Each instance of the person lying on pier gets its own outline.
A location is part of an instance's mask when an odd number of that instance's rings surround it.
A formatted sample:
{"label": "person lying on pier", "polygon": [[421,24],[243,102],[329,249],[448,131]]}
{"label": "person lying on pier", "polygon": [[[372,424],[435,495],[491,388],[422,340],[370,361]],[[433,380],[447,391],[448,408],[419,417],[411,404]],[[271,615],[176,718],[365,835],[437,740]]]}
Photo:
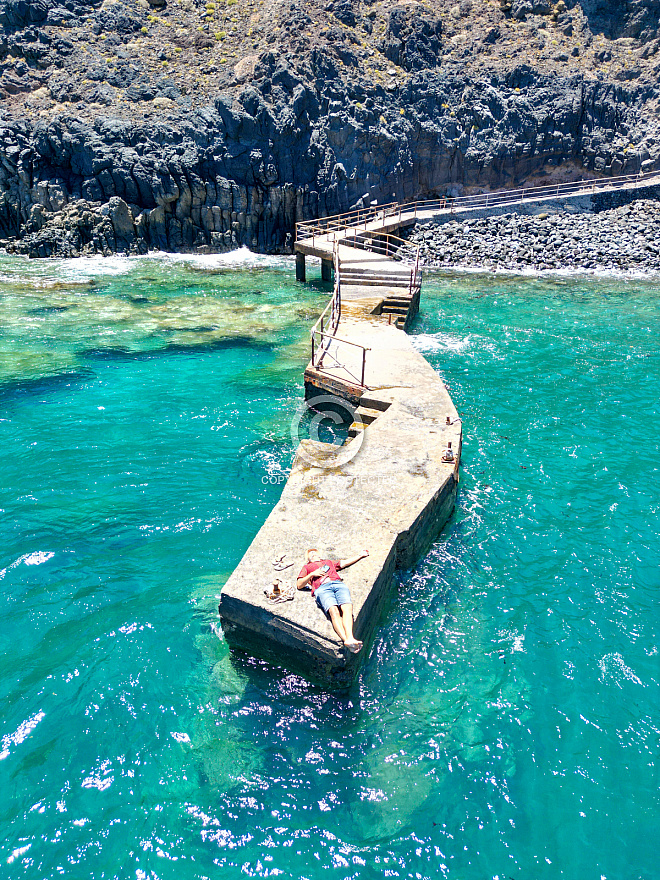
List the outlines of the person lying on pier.
{"label": "person lying on pier", "polygon": [[319,606],[329,617],[335,631],[350,652],[357,653],[364,644],[355,638],[353,632],[353,611],[350,593],[348,588],[338,575],[338,571],[345,569],[369,555],[368,549],[353,557],[335,562],[328,559],[321,559],[317,550],[313,548],[307,551],[307,562],[301,570],[297,580],[297,590],[305,589],[311,582],[311,591]]}

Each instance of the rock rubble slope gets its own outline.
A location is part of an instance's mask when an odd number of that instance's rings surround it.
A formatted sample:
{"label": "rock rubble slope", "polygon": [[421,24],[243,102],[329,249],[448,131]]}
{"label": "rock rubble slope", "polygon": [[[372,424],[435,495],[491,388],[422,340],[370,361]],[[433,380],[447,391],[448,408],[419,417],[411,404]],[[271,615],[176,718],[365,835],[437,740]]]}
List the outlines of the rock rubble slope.
{"label": "rock rubble slope", "polygon": [[654,167],[659,153],[658,85],[660,35],[657,0],[557,2],[538,0],[388,2],[257,0],[5,0],[0,3],[0,237],[10,249],[35,256],[165,250],[227,250],[244,244],[255,250],[277,252],[291,249],[296,220],[375,202],[501,187],[514,183],[633,172]]}
{"label": "rock rubble slope", "polygon": [[419,246],[422,265],[438,268],[445,267],[485,268],[520,271],[529,270],[611,270],[617,272],[660,272],[660,203],[643,199],[633,203],[594,214],[549,214],[542,212],[533,217],[514,212],[500,217],[469,219],[442,224],[428,223],[419,225],[410,236],[410,241]]}

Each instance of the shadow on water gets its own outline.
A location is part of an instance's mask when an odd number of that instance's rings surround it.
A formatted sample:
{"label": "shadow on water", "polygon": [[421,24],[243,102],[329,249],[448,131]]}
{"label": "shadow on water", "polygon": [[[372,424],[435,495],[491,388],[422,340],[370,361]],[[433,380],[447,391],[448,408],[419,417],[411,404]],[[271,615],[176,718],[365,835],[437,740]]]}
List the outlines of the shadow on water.
{"label": "shadow on water", "polygon": [[[80,356],[86,360],[95,361],[130,361],[145,360],[180,353],[204,353],[234,349],[238,350],[251,349],[256,351],[271,352],[277,347],[271,342],[262,342],[246,336],[235,336],[233,337],[186,344],[173,342],[156,348],[145,350],[132,350],[120,347],[87,349]],[[212,332],[216,328],[191,328],[191,331],[170,331],[173,332]]]}
{"label": "shadow on water", "polygon": [[[277,347],[274,343],[261,341],[247,336],[234,336],[234,337],[202,341],[193,341],[189,344],[173,342],[146,350],[132,350],[125,348],[92,348],[80,352],[77,359],[93,363],[106,362],[134,362],[166,357],[179,354],[203,354],[222,351],[240,350],[250,350],[267,354],[275,352]],[[56,392],[64,387],[81,384],[96,379],[96,374],[92,367],[82,366],[51,375],[31,378],[0,380],[0,401],[7,403],[29,395],[34,396]],[[198,332],[212,332],[215,328],[193,328]]]}
{"label": "shadow on water", "polygon": [[96,378],[94,371],[90,368],[81,368],[46,377],[38,377],[33,379],[11,380],[4,382],[0,382],[0,401],[7,403],[25,397],[57,392],[63,388],[88,382]]}
{"label": "shadow on water", "polygon": [[70,307],[68,306],[42,306],[44,307],[39,307],[29,310],[28,314],[36,316],[61,313],[69,311]]}
{"label": "shadow on water", "polygon": [[232,665],[233,672],[244,680],[246,697],[254,698],[258,694],[276,701],[285,701],[288,706],[291,699],[317,702],[331,700],[339,709],[354,708],[354,702],[360,699],[360,685],[358,677],[349,687],[338,689],[325,687],[321,684],[310,681],[302,675],[268,660],[255,657],[247,651],[239,648],[230,648],[227,662]]}

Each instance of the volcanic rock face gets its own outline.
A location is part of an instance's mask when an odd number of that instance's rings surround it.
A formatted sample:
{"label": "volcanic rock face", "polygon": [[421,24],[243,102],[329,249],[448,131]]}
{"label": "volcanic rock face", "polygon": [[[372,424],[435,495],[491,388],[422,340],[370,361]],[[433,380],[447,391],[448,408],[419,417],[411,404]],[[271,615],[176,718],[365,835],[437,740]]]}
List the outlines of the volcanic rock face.
{"label": "volcanic rock face", "polygon": [[381,3],[340,0],[330,3],[245,0],[201,3],[183,0],[8,0],[0,3],[0,236],[11,250],[38,256],[118,251],[228,249],[243,245],[262,251],[290,250],[297,220],[379,202],[480,188],[498,188],[545,175],[622,174],[653,167],[660,149],[656,104],[657,5],[650,0],[626,4],[589,0],[574,5],[536,0],[502,0],[501,9],[469,2]]}

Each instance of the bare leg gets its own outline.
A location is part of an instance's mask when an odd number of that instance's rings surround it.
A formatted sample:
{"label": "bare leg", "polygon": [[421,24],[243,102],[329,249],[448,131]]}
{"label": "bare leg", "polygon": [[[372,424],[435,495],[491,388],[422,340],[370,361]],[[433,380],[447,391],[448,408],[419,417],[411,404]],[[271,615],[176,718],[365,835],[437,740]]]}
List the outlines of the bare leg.
{"label": "bare leg", "polygon": [[346,643],[346,634],[342,617],[338,606],[334,605],[329,608],[328,613],[332,624],[335,631],[342,641],[342,642]]}
{"label": "bare leg", "polygon": [[353,632],[353,611],[352,604],[343,604],[341,607],[341,618],[346,635],[344,643],[351,652],[356,653],[362,648],[363,643],[355,639]]}

